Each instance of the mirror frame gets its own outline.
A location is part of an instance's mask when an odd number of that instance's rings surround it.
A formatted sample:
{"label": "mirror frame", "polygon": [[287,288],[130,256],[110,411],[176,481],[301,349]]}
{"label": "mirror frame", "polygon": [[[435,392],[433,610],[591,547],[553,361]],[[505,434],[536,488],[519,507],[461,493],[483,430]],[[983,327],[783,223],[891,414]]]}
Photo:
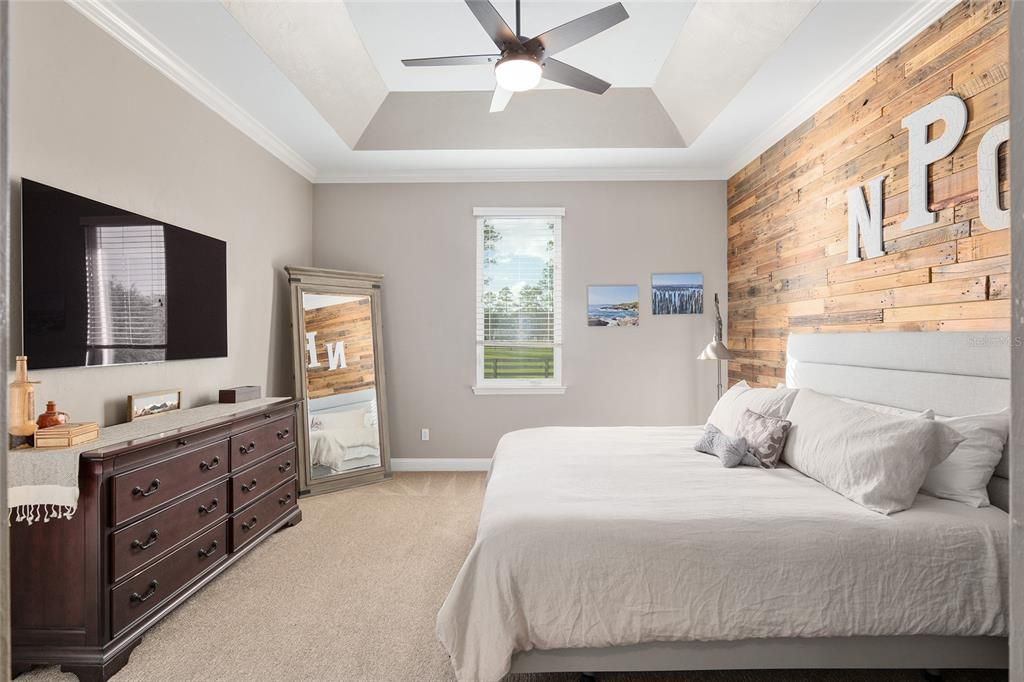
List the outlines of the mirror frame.
{"label": "mirror frame", "polygon": [[[301,399],[302,428],[298,429],[297,437],[300,495],[311,495],[354,487],[386,480],[392,477],[388,430],[388,418],[383,347],[381,298],[383,279],[382,275],[323,269],[310,267],[285,266],[291,293],[292,317],[291,321],[293,345],[293,374],[296,398]],[[381,453],[379,466],[315,478],[310,477],[309,464],[309,411],[308,406],[306,352],[303,299],[304,293],[368,296],[371,302],[375,380]]]}

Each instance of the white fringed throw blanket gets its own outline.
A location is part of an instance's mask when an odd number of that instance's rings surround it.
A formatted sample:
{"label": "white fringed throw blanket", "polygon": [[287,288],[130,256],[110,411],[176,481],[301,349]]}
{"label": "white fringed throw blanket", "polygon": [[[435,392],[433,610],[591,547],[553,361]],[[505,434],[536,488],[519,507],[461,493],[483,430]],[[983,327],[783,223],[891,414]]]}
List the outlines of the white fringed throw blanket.
{"label": "white fringed throw blanket", "polygon": [[80,454],[130,440],[137,440],[187,426],[192,426],[280,401],[280,397],[268,397],[234,404],[214,404],[174,412],[156,417],[118,425],[102,429],[98,439],[69,448],[11,450],[8,455],[8,497],[9,521],[32,523],[39,521],[47,522],[53,519],[70,519],[76,511],[79,497],[78,479]]}

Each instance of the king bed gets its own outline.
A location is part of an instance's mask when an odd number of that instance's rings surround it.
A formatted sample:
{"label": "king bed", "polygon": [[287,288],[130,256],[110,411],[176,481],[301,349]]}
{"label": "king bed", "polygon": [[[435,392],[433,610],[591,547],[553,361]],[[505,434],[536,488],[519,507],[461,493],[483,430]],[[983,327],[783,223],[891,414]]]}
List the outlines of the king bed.
{"label": "king bed", "polygon": [[[715,458],[692,449],[704,427],[532,428],[505,435],[495,452],[475,543],[438,616],[438,633],[460,680],[499,681],[507,672],[795,668],[1006,668],[1008,657],[1008,516],[1005,454],[988,489],[991,506],[975,506],[918,493],[909,509],[888,515],[872,511],[788,466],[724,468]],[[877,333],[790,336],[786,385],[860,401],[953,417],[1005,409],[1009,404],[1009,343],[1005,333]]]}

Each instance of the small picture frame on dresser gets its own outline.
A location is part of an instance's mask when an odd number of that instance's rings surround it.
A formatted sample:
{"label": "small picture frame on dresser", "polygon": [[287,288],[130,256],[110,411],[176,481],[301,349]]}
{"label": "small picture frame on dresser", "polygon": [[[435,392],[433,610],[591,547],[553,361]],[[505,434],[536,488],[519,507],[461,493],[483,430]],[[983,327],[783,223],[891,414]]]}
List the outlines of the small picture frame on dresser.
{"label": "small picture frame on dresser", "polygon": [[128,421],[133,421],[150,417],[181,409],[182,389],[167,389],[153,392],[128,395],[127,404]]}

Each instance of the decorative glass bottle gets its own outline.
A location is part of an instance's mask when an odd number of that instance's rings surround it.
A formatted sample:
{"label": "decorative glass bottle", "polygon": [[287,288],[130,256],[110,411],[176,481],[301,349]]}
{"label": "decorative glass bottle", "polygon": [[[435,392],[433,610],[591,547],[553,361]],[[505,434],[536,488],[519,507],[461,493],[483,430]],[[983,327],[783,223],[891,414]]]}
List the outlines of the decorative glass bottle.
{"label": "decorative glass bottle", "polygon": [[34,435],[37,430],[37,425],[34,419],[35,415],[35,387],[28,377],[27,356],[17,356],[16,373],[15,380],[10,383],[9,404],[9,447],[13,449],[21,447],[31,447]]}

